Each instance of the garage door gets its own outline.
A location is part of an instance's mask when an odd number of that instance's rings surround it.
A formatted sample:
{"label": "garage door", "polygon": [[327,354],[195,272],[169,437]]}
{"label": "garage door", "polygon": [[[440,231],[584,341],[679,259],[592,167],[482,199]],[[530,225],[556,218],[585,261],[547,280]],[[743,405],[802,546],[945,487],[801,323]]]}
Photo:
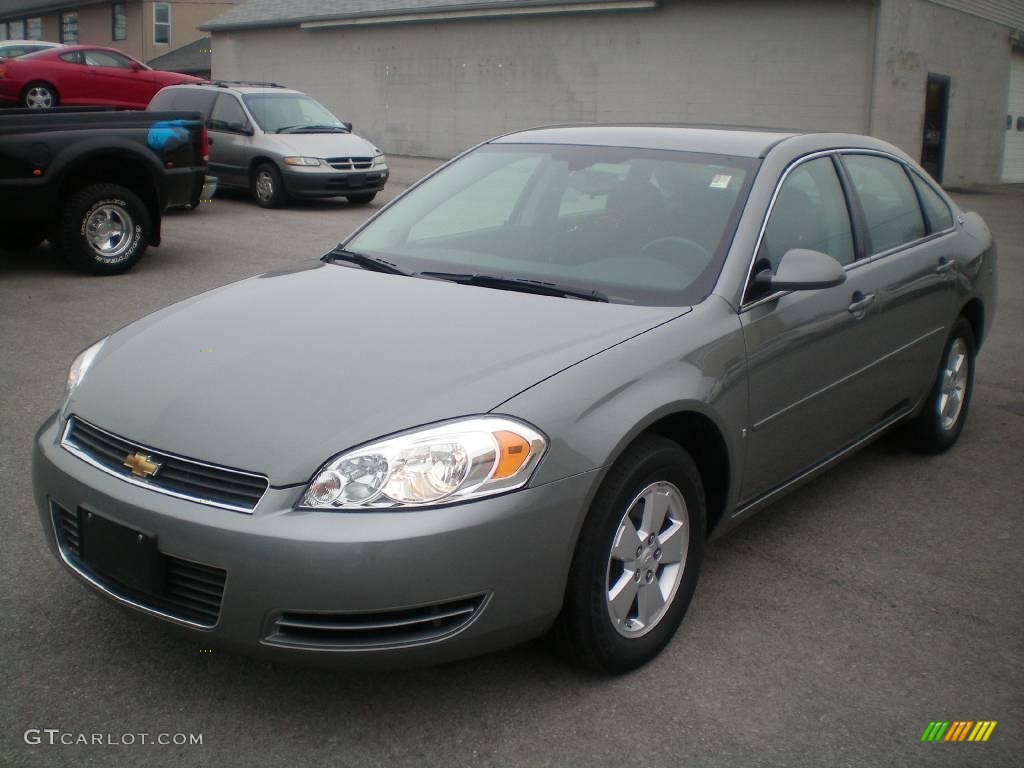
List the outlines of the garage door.
{"label": "garage door", "polygon": [[1014,53],[1011,57],[1011,64],[1007,129],[1005,135],[1005,143],[1002,179],[1008,182],[1024,182],[1024,54]]}

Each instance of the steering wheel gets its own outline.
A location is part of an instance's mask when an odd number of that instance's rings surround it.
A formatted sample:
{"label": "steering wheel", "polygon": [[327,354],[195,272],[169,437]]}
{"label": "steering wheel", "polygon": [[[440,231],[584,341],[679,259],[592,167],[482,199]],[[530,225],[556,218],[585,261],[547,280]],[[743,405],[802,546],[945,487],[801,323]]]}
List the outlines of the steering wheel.
{"label": "steering wheel", "polygon": [[[689,238],[678,236],[668,236],[655,239],[645,244],[639,253],[640,256],[648,255],[650,251],[658,247],[669,244],[681,244],[690,248],[704,258],[704,263],[702,267],[711,259],[712,255],[703,245]],[[659,258],[659,260],[666,261],[657,254],[653,254],[655,258]]]}

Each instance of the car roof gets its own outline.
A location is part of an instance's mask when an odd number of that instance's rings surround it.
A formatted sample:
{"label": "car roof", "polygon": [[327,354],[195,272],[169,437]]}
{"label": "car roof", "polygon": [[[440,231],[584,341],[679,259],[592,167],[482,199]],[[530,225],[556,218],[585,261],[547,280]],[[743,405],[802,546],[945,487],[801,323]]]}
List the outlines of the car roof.
{"label": "car roof", "polygon": [[31,45],[51,48],[64,47],[61,43],[37,40],[4,40],[0,42],[0,47],[3,47],[19,45]]}
{"label": "car roof", "polygon": [[741,157],[763,158],[776,147],[785,144],[787,149],[810,151],[844,147],[893,150],[891,146],[873,138],[847,133],[830,133],[796,129],[753,128],[740,126],[623,124],[611,125],[577,124],[540,127],[512,133],[494,139],[493,143],[530,143],[563,144],[660,149]]}
{"label": "car roof", "polygon": [[241,94],[268,93],[304,94],[300,91],[276,85],[261,86],[257,85],[244,85],[221,81],[213,81],[211,82],[187,83],[173,85],[168,87],[175,88],[209,89],[220,91],[229,91]]}

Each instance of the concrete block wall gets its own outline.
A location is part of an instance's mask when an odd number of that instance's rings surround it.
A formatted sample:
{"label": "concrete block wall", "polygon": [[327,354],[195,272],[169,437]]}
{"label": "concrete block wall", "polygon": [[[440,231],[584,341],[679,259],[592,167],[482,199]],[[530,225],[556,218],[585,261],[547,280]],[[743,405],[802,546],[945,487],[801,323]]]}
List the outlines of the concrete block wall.
{"label": "concrete block wall", "polygon": [[214,34],[213,71],[214,77],[279,81],[310,93],[388,152],[437,157],[448,156],[491,136],[536,125],[567,121],[698,122],[867,131],[871,72],[869,56],[873,38],[873,5],[869,0],[764,2],[760,0],[666,0],[659,9],[624,13],[305,30],[293,27]]}

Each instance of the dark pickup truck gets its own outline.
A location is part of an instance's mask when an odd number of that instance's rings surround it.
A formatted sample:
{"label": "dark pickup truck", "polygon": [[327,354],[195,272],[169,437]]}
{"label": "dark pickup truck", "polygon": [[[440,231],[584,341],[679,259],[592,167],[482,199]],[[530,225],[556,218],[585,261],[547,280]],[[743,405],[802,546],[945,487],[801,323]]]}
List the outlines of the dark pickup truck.
{"label": "dark pickup truck", "polygon": [[132,268],[149,245],[159,246],[162,214],[167,208],[198,204],[204,197],[208,155],[206,129],[198,113],[125,112],[71,109],[67,110],[7,110],[0,113],[0,250],[29,249],[46,239],[75,267],[94,274],[116,274]]}

